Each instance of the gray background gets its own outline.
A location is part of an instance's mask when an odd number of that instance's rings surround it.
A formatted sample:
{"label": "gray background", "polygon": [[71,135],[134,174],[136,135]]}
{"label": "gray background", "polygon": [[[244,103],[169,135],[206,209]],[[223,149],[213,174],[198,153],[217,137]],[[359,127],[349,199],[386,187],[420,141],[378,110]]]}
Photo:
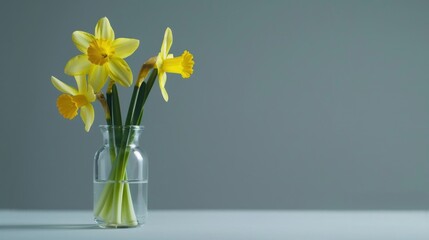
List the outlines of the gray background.
{"label": "gray background", "polygon": [[[140,49],[127,60],[136,75],[143,60],[158,53],[165,28],[171,26],[174,36],[173,53],[178,54],[188,48],[195,56],[195,73],[188,81],[170,74],[167,89],[170,94],[170,103],[163,102],[158,87],[154,89],[147,103],[143,144],[150,157],[150,208],[318,209],[424,209],[429,207],[429,13],[429,1],[38,1],[3,1],[0,10],[0,73],[0,118],[0,208],[87,209],[92,207],[92,156],[101,145],[101,135],[96,126],[103,123],[101,109],[97,104],[95,125],[89,133],[85,133],[80,118],[68,122],[59,115],[55,106],[58,91],[52,87],[49,79],[52,74],[71,84],[74,79],[63,74],[66,61],[78,53],[70,38],[74,29],[92,32],[98,19],[104,16],[108,17],[118,37],[133,37],[141,40]],[[130,96],[130,89],[120,88],[124,109]]]}

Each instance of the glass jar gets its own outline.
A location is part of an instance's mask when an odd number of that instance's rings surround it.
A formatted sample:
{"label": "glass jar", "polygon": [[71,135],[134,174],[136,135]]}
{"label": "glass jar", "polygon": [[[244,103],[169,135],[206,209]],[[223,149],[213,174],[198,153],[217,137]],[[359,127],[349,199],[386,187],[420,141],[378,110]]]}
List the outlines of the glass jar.
{"label": "glass jar", "polygon": [[145,153],[138,146],[139,139],[144,128],[140,126],[116,126],[102,125],[100,127],[103,137],[103,146],[95,153],[94,174],[94,220],[100,227],[105,228],[136,227],[145,223],[147,216],[147,200],[148,178],[148,160]]}

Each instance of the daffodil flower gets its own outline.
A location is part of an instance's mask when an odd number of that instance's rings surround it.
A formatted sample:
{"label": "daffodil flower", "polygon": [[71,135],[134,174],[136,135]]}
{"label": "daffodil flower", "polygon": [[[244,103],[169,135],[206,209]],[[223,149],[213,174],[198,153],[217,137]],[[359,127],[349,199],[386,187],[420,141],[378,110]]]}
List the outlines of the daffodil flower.
{"label": "daffodil flower", "polygon": [[115,35],[108,19],[105,17],[99,20],[95,28],[95,36],[89,33],[81,31],[75,31],[72,35],[72,40],[76,46],[83,54],[76,56],[69,60],[65,67],[65,73],[71,76],[88,74],[88,81],[93,87],[96,93],[100,91],[104,85],[108,77],[123,86],[131,86],[133,79],[132,72],[128,64],[124,59],[134,53],[139,45],[139,40],[127,38],[119,38],[115,39]]}
{"label": "daffodil flower", "polygon": [[167,28],[165,32],[164,37],[162,44],[161,49],[157,57],[156,64],[155,64],[158,71],[159,86],[161,90],[162,96],[167,103],[169,98],[165,87],[167,76],[166,72],[171,73],[180,74],[184,78],[189,78],[193,72],[193,64],[194,66],[193,56],[190,52],[185,50],[181,56],[174,58],[173,54],[169,54],[169,51],[173,42],[173,38],[171,29]]}
{"label": "daffodil flower", "polygon": [[76,89],[64,83],[58,79],[52,76],[51,81],[55,88],[64,93],[58,97],[57,102],[57,107],[60,114],[65,118],[70,120],[77,116],[79,108],[80,110],[80,115],[85,125],[85,130],[88,132],[90,128],[94,121],[94,109],[91,103],[96,100],[96,96],[93,89],[91,85],[87,84],[85,75],[76,75],[75,78],[77,83],[78,89]]}

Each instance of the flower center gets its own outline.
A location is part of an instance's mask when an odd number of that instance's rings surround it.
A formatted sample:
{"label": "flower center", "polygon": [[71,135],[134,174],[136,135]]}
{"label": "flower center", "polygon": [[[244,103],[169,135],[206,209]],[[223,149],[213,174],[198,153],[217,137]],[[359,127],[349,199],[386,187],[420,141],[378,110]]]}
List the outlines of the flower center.
{"label": "flower center", "polygon": [[188,51],[184,51],[182,55],[178,57],[175,58],[165,59],[162,64],[162,69],[166,72],[174,73],[179,74],[184,78],[189,78],[193,72],[193,64],[194,66],[193,55]]}
{"label": "flower center", "polygon": [[90,103],[84,95],[80,95],[72,96],[67,94],[63,94],[58,97],[57,102],[57,107],[60,114],[65,118],[70,120],[74,118],[77,114],[77,112],[80,107]]}
{"label": "flower center", "polygon": [[110,56],[114,54],[115,53],[110,41],[103,40],[99,39],[95,39],[95,40],[91,42],[87,50],[87,52],[88,58],[91,63],[99,65],[103,65],[104,63],[108,62]]}

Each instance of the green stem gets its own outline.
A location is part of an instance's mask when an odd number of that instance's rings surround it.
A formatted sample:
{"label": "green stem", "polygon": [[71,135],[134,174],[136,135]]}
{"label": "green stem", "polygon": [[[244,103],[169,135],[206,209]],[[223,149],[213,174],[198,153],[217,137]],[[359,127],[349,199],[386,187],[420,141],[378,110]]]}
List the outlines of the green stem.
{"label": "green stem", "polygon": [[[109,209],[110,208],[112,188],[110,183],[108,182],[106,186],[104,187],[103,191],[99,197],[96,205],[94,211],[95,216],[99,216],[105,219],[105,211]],[[112,129],[108,129],[109,135],[109,148],[110,158],[113,166],[113,163],[116,157],[116,154],[114,146],[113,135],[113,131],[110,130]],[[112,175],[112,173],[108,179],[110,180]],[[108,121],[107,121],[108,124],[112,122]]]}
{"label": "green stem", "polygon": [[96,209],[94,211],[95,216],[100,217],[104,220],[109,219],[109,215],[111,211],[112,198],[113,190],[113,185],[111,182],[107,182],[107,183],[104,188],[102,193],[97,201]]}
{"label": "green stem", "polygon": [[145,92],[143,102],[144,105],[152,88],[156,79],[158,73],[157,69],[153,69],[149,78],[148,79],[147,84],[147,88],[145,88]]}
{"label": "green stem", "polygon": [[[99,203],[95,209],[96,215],[108,220],[109,224],[124,224],[137,225],[137,221],[134,210],[130,187],[126,181],[127,177],[126,168],[130,151],[129,145],[134,138],[135,133],[130,125],[140,125],[144,109],[144,105],[157,77],[157,70],[154,69],[148,79],[147,83],[143,82],[140,87],[136,86],[134,88],[128,111],[124,130],[119,133],[115,133],[114,143],[117,148],[116,157],[111,159],[116,159],[112,164],[112,170],[109,179],[112,179],[112,184],[108,183],[103,192],[100,198]],[[121,126],[123,123],[116,120],[121,120],[120,115],[119,100],[116,87],[117,86],[113,85],[109,103],[114,126]]]}
{"label": "green stem", "polygon": [[130,187],[128,183],[127,183],[124,188],[123,211],[124,210],[125,210],[122,214],[122,222],[124,222],[127,224],[132,225],[136,225],[138,224],[137,219],[135,215],[135,212],[132,200]]}
{"label": "green stem", "polygon": [[133,114],[132,123],[134,125],[139,125],[137,124],[136,124],[142,113],[143,109],[144,102],[143,100],[146,88],[146,84],[147,83],[143,82],[140,87],[140,92],[139,90],[138,95],[136,100],[135,113]]}
{"label": "green stem", "polygon": [[133,91],[132,96],[129,107],[125,124],[125,126],[129,126],[132,125],[133,115],[134,115],[136,106],[137,98],[140,88],[136,86],[135,86]]}
{"label": "green stem", "polygon": [[112,104],[111,108],[112,116],[113,120],[112,121],[114,127],[115,141],[115,147],[118,148],[122,138],[122,128],[120,128],[122,125],[122,121],[120,105],[118,91],[115,83],[112,86]]}
{"label": "green stem", "polygon": [[[120,201],[122,201],[122,197],[114,197],[116,196],[120,196],[124,194],[127,201],[130,200],[124,206],[127,213],[127,219],[131,219],[131,222],[135,222],[136,217],[135,216],[131,195],[128,184],[126,184],[126,191],[123,191],[123,181],[127,179],[126,169],[120,180],[120,184],[113,185],[109,182],[105,187],[97,202],[97,205],[94,211],[96,216],[102,217],[105,220],[109,219],[111,215],[112,207],[117,210],[112,211],[115,213],[120,213],[122,205]],[[120,146],[122,138],[122,123],[118,93],[117,89],[115,84],[112,84],[111,89],[107,95],[107,100],[109,108],[110,116],[112,116],[113,120],[109,118],[105,120],[109,126],[113,126],[114,128],[108,129],[109,133],[110,155],[112,163],[112,170],[114,169],[114,165],[118,165],[122,158],[116,155],[115,146],[117,147],[118,151],[123,148]],[[116,174],[112,171],[109,178],[116,183],[117,179]],[[114,222],[115,223],[122,223],[116,216]],[[111,205],[113,200],[113,206]]]}
{"label": "green stem", "polygon": [[[114,170],[114,177],[115,185],[113,191],[113,213],[111,216],[111,223],[117,224],[121,223],[122,217],[122,212],[124,189],[124,182],[126,179],[126,167],[130,150],[129,145],[131,140],[130,138],[135,134],[130,134],[131,127],[126,127],[132,125],[132,122],[135,111],[137,98],[140,88],[135,85],[133,92],[130,103],[125,124],[125,129],[123,134],[114,167],[112,170]],[[126,197],[130,199],[132,204],[131,196],[127,190],[128,195]],[[129,185],[126,182],[125,185]],[[126,211],[130,209],[124,209]]]}
{"label": "green stem", "polygon": [[156,79],[158,73],[157,69],[153,69],[147,81],[147,85],[146,83],[145,86],[143,93],[139,92],[139,95],[137,100],[138,104],[137,109],[138,112],[137,117],[134,118],[134,124],[136,125],[140,125],[141,121],[144,111],[144,106],[150,92],[153,86]]}

